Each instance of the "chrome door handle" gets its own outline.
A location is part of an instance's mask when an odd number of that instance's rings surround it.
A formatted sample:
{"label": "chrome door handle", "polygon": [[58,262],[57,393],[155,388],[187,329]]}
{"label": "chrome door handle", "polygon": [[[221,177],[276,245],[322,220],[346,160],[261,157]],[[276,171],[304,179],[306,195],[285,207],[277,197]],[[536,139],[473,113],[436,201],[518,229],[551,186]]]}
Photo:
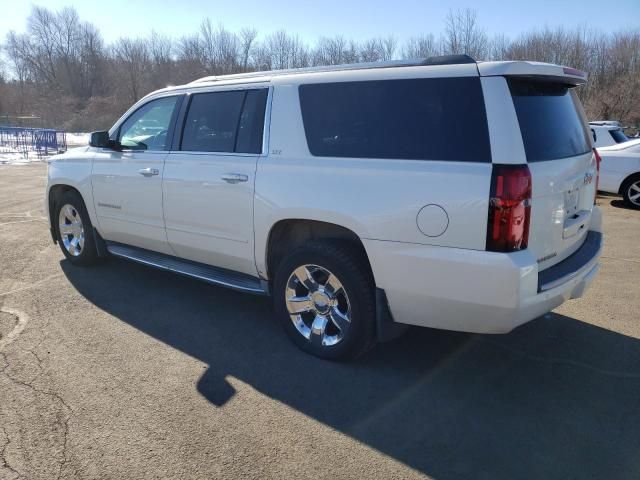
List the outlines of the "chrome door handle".
{"label": "chrome door handle", "polygon": [[138,173],[146,177],[150,177],[152,176],[159,175],[159,170],[155,168],[146,168],[138,170]]}
{"label": "chrome door handle", "polygon": [[226,182],[232,184],[236,184],[242,182],[247,182],[248,180],[248,176],[243,174],[231,173],[226,173],[228,174],[224,174],[220,177]]}

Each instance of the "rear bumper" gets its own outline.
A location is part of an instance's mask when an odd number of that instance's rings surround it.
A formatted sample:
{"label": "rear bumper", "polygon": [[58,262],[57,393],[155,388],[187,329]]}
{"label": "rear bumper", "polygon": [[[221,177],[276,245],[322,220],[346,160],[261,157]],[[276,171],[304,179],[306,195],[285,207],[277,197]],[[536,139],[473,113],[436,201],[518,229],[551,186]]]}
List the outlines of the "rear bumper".
{"label": "rear bumper", "polygon": [[366,240],[365,245],[370,257],[377,285],[385,291],[393,318],[396,322],[443,329],[481,333],[505,333],[552,310],[567,300],[581,297],[599,270],[599,259],[604,238],[600,232],[591,231],[582,247],[568,258],[555,266],[540,272],[532,253],[525,251],[508,254]]}

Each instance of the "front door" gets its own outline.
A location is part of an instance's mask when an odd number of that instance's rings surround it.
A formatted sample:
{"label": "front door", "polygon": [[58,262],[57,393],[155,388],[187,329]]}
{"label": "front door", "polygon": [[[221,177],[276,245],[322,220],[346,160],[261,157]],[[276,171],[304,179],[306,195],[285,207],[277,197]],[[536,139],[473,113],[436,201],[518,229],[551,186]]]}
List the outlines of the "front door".
{"label": "front door", "polygon": [[120,126],[113,135],[113,139],[120,142],[122,150],[100,149],[94,158],[92,181],[94,205],[97,214],[100,233],[105,239],[164,253],[171,254],[171,250],[167,241],[164,225],[162,205],[162,179],[164,172],[165,159],[168,153],[168,135],[180,96],[172,96],[152,100],[133,112]]}
{"label": "front door", "polygon": [[263,148],[264,117],[268,90],[264,88],[248,89],[229,89],[190,95],[189,105],[185,115],[184,128],[180,145],[167,156],[163,183],[165,224],[169,244],[177,256],[191,260],[252,275],[257,275],[254,257],[253,202],[256,165]]}

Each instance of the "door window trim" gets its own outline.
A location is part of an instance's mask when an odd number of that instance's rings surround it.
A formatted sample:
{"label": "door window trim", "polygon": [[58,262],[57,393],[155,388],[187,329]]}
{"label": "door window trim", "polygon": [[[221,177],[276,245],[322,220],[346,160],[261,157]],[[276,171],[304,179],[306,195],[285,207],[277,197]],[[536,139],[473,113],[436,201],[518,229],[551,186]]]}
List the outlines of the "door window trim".
{"label": "door window trim", "polygon": [[[169,152],[191,155],[207,155],[243,157],[251,157],[266,156],[268,152],[270,127],[272,97],[273,95],[273,86],[261,84],[262,85],[239,85],[232,88],[222,88],[210,90],[195,89],[185,92],[176,120]],[[262,139],[262,148],[260,153],[232,152],[217,152],[184,150],[180,149],[188,112],[194,95],[200,94],[217,93],[232,91],[237,91],[264,90],[267,89],[267,95],[263,122]],[[237,133],[235,141],[237,142]]]}

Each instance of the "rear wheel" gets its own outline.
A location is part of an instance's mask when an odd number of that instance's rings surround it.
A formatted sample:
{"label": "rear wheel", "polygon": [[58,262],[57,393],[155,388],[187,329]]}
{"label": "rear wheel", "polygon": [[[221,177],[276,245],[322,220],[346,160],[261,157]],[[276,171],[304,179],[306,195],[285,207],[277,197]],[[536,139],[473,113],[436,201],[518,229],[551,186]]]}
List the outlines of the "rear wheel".
{"label": "rear wheel", "polygon": [[73,191],[66,191],[55,201],[55,213],[53,217],[57,221],[56,230],[58,243],[65,257],[74,265],[87,266],[95,264],[98,258],[93,232],[93,228],[84,203],[80,195]]}
{"label": "rear wheel", "polygon": [[640,174],[636,174],[625,181],[622,187],[622,193],[625,204],[629,207],[635,209],[640,209]]}
{"label": "rear wheel", "polygon": [[309,243],[294,251],[281,262],[275,277],[273,295],[276,312],[285,330],[294,342],[303,350],[319,357],[333,360],[354,358],[364,353],[375,344],[375,287],[367,264],[361,253],[346,242],[331,241]]}

